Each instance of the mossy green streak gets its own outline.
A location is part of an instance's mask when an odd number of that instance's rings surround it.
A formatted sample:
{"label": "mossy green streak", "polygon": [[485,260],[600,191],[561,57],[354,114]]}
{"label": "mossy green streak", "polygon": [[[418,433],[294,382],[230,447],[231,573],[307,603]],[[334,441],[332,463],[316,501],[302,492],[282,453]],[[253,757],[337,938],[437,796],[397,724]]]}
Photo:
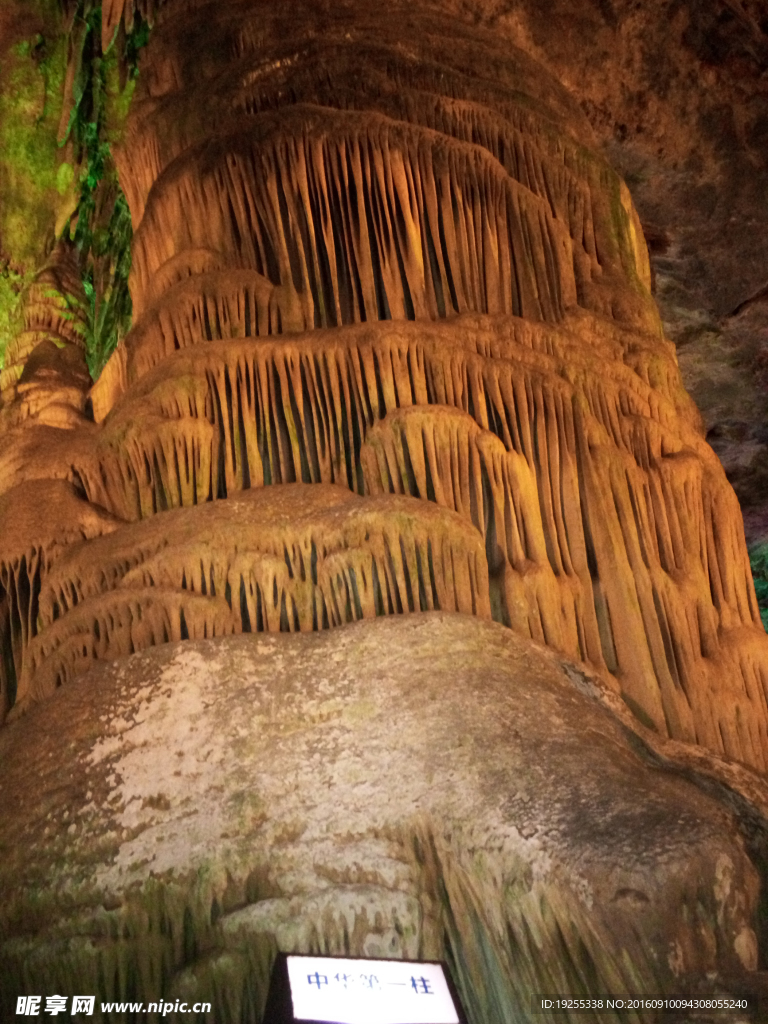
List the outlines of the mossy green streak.
{"label": "mossy green streak", "polygon": [[[120,142],[135,85],[138,50],[147,42],[148,25],[139,19],[118,53],[115,45],[105,54],[101,50],[101,5],[85,0],[79,2],[69,34],[64,33],[57,0],[35,0],[36,21],[45,31],[14,42],[0,58],[0,365],[5,348],[20,326],[20,295],[40,267],[58,235],[70,235],[80,254],[84,286],[89,303],[87,341],[88,367],[96,378],[119,339],[130,328],[131,304],[127,281],[130,269],[131,219],[118,179],[110,147]],[[69,117],[62,119],[68,56],[76,70]]]}
{"label": "mossy green streak", "polygon": [[757,599],[763,625],[768,631],[768,543],[762,543],[750,549],[750,564],[752,571]]}
{"label": "mossy green streak", "polygon": [[6,49],[0,45],[0,359],[9,340],[18,327],[18,304],[21,291],[41,262],[53,238],[58,207],[67,201],[58,172],[66,156],[56,141],[63,100],[63,85],[66,68],[67,40],[58,31],[58,6],[50,0],[35,0],[28,5],[24,27],[30,29],[30,37],[10,42]]}

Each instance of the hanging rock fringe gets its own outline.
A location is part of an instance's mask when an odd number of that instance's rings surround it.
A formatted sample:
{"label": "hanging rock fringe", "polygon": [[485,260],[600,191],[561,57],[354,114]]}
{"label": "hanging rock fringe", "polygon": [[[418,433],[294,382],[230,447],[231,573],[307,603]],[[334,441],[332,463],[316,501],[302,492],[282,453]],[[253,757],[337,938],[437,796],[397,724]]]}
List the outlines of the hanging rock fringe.
{"label": "hanging rock fringe", "polygon": [[[158,15],[117,165],[133,219],[132,326],[89,396],[49,376],[41,337],[77,347],[79,335],[60,303],[30,295],[27,330],[16,342],[3,410],[6,445],[0,457],[4,541],[0,546],[0,630],[4,708],[26,706],[99,661],[185,637],[333,628],[361,618],[442,609],[489,618],[593,668],[661,735],[697,743],[762,769],[768,766],[768,643],[760,621],[736,499],[702,433],[651,299],[648,255],[627,189],[611,169],[581,143],[589,129],[571,100],[512,51],[500,53],[478,29],[456,39],[437,15],[401,10],[402,18],[340,5],[248,3],[234,19],[210,11],[211,48],[205,59],[180,43],[175,0],[166,0]],[[114,1],[103,6],[106,41],[138,12],[153,18],[154,6]],[[55,503],[55,514],[40,524],[40,496]]]}
{"label": "hanging rock fringe", "polygon": [[318,630],[380,615],[445,609],[490,618],[487,569],[481,535],[453,513],[412,499],[359,498],[340,487],[295,485],[250,491],[225,503],[167,513],[120,530],[116,538],[72,546],[48,573],[36,605],[41,631],[26,651],[18,696],[19,705],[42,697],[97,660],[112,659],[160,643],[245,632]]}

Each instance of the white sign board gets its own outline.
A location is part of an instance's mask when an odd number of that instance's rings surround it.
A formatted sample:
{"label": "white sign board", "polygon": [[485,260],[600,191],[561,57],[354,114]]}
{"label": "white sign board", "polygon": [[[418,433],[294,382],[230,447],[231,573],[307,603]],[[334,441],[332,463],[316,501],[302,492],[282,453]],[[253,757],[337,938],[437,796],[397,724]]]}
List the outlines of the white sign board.
{"label": "white sign board", "polygon": [[298,1021],[316,1021],[331,1024],[461,1024],[441,964],[379,960],[375,961],[303,956],[287,956],[287,964],[294,1017]]}

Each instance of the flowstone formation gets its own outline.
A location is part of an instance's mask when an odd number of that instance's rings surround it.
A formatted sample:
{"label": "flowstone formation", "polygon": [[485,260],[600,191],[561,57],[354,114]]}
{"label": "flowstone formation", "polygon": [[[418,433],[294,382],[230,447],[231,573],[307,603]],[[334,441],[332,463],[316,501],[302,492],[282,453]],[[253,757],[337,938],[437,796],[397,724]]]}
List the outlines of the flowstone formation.
{"label": "flowstone formation", "polygon": [[[550,1017],[530,1013],[532,993],[644,993],[688,990],[716,971],[732,993],[750,991],[743,972],[756,964],[755,910],[759,882],[729,807],[674,771],[652,731],[628,744],[626,723],[600,706],[601,682],[493,622],[435,612],[366,620],[339,630],[222,638],[156,647],[114,665],[102,665],[0,734],[5,773],[0,799],[0,883],[9,895],[0,906],[0,985],[9,1021],[16,991],[97,992],[105,1002],[212,1002],[212,1013],[174,1018],[216,1024],[259,1021],[275,949],[387,958],[448,958],[473,1024],[547,1024],[562,1021],[644,1024],[651,1014],[602,1012]],[[764,819],[768,812],[768,793],[762,780],[751,794]],[[728,1015],[742,1024],[761,1019],[747,1013]]]}
{"label": "flowstone formation", "polygon": [[[601,672],[660,734],[701,744],[762,769],[768,757],[766,694],[768,647],[757,614],[737,505],[714,456],[704,443],[650,298],[648,259],[630,197],[618,177],[580,141],[588,133],[570,99],[521,54],[499,54],[482,33],[456,32],[434,13],[411,12],[403,21],[342,7],[335,13],[302,4],[280,13],[252,3],[195,9],[169,4],[157,28],[118,162],[134,225],[133,328],[96,383],[91,400],[98,427],[51,434],[40,453],[4,475],[4,490],[61,466],[83,499],[123,521],[148,520],[130,535],[135,546],[165,530],[153,517],[171,509],[220,503],[240,491],[291,483],[334,484],[377,499],[374,518],[412,543],[393,494],[415,497],[413,523],[424,518],[423,555],[407,567],[407,600],[391,590],[375,539],[356,539],[339,614],[321,586],[314,616],[295,616],[268,560],[237,571],[235,550],[258,548],[243,525],[224,521],[232,554],[217,557],[231,629],[255,629],[260,616],[240,615],[238,596],[246,586],[264,593],[263,628],[314,628],[371,614],[441,607],[484,614]],[[87,544],[68,559],[61,600],[49,595],[48,566],[35,577],[23,552],[5,560],[8,621],[31,621],[31,634],[14,646],[3,690],[20,698],[63,684],[73,668],[46,669],[47,684],[33,679],[54,628],[76,651],[68,660],[86,668],[99,650],[127,653],[159,638],[139,625],[144,607],[164,603],[171,623],[159,634],[183,635],[182,593],[171,599],[165,576],[134,583],[133,612],[114,624],[75,604],[86,564],[93,571],[87,594],[110,601],[117,579]],[[460,538],[470,524],[484,540],[470,588],[439,596],[430,580],[431,549],[452,531]],[[206,549],[176,556],[175,589],[183,592],[215,571]],[[326,543],[320,523],[307,538],[302,577],[319,587],[315,564]],[[200,604],[193,635],[216,635],[222,619]],[[371,604],[360,597],[363,562],[383,594]],[[289,577],[293,539],[289,525],[283,536]],[[429,503],[447,510],[438,528]]]}
{"label": "flowstone formation", "polygon": [[[11,715],[3,753],[14,764],[27,737],[82,701],[88,730],[63,758],[68,778],[109,756],[94,740],[128,672],[132,687],[150,647],[181,641],[200,642],[212,688],[231,686],[231,652],[254,651],[271,659],[275,702],[290,688],[296,651],[366,676],[366,657],[383,658],[388,644],[418,646],[418,622],[442,623],[432,656],[450,673],[445,650],[473,650],[478,670],[445,681],[445,702],[460,746],[462,700],[494,703],[506,685],[557,718],[547,687],[571,694],[571,740],[598,781],[616,744],[626,771],[583,797],[607,809],[644,764],[643,811],[606,854],[595,814],[576,840],[558,819],[493,805],[480,846],[507,834],[538,839],[520,855],[525,888],[561,908],[544,925],[509,893],[531,967],[524,982],[513,981],[496,887],[478,883],[476,935],[448,928],[452,903],[391,912],[397,952],[438,954],[448,941],[476,1021],[527,1019],[524,1000],[543,983],[669,990],[678,977],[756,968],[757,877],[729,812],[702,798],[690,830],[679,815],[690,783],[666,779],[660,814],[672,831],[668,847],[652,838],[651,777],[676,756],[751,820],[749,855],[758,860],[766,800],[759,774],[768,767],[768,644],[755,599],[738,503],[703,435],[651,297],[649,260],[626,185],[590,146],[590,130],[572,99],[527,56],[429,6],[166,0],[157,15],[116,163],[133,222],[132,328],[88,392],[72,253],[62,243],[28,294],[24,330],[11,349],[2,380],[0,479],[0,715]],[[272,763],[250,754],[242,761],[242,800],[262,807],[155,858],[136,838],[155,822],[125,809],[177,809],[160,762],[114,807],[95,793],[124,779],[124,762],[73,792],[72,825],[51,863],[40,818],[63,810],[53,790],[24,821],[25,838],[22,895],[6,908],[5,993],[16,975],[65,987],[83,978],[107,998],[174,990],[188,968],[200,993],[216,990],[222,979],[197,962],[224,943],[218,917],[268,898],[302,898],[322,884],[368,883],[366,838],[335,878],[332,860],[311,876],[262,858],[276,812]],[[383,782],[368,818],[338,816],[337,832],[409,846],[424,815],[457,822],[472,812],[471,784],[451,811],[421,791],[383,813]],[[273,941],[341,950],[319,932],[283,931],[268,917],[249,931],[245,963],[263,980]],[[451,852],[427,887],[378,865],[371,884],[419,902],[458,871]],[[256,1019],[265,993],[258,987],[218,1012],[215,1020]],[[552,660],[554,677],[498,666],[505,650]],[[578,731],[579,713],[612,736],[599,757]],[[103,11],[105,46],[134,8],[113,1]],[[649,831],[636,884],[626,880],[632,834]],[[536,968],[533,947],[577,963],[561,976]],[[329,716],[342,714],[346,680],[328,668]],[[638,925],[610,924],[611,902],[638,910]],[[504,858],[485,867],[468,855],[467,878],[507,871]],[[321,759],[370,739],[352,727]],[[316,840],[300,806],[284,828]],[[139,691],[132,690],[122,720],[144,721]],[[391,669],[403,692],[422,684],[399,663]],[[94,936],[104,927],[110,941],[82,950],[71,934]],[[50,928],[31,915],[35,902],[56,908]],[[233,634],[306,632],[323,637],[237,638]],[[367,931],[347,921],[351,948],[365,948]],[[671,873],[652,899],[646,892],[654,869]],[[343,652],[354,636],[373,638],[363,654]],[[357,774],[353,788],[379,769],[363,760]],[[564,803],[574,775],[565,773],[555,800]],[[415,740],[419,772],[433,754]],[[472,718],[479,765],[484,725]],[[299,712],[284,727],[304,735]],[[485,693],[483,666],[499,683]],[[537,742],[519,747],[533,761]]]}

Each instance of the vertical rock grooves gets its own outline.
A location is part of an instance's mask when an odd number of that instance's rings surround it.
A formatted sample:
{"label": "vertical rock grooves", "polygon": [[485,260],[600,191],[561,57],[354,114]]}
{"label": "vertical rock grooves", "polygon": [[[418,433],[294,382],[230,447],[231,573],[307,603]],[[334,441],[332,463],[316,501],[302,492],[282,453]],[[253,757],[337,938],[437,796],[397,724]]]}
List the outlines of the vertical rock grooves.
{"label": "vertical rock grooves", "polygon": [[101,509],[82,500],[69,482],[59,479],[24,482],[0,496],[0,520],[3,524],[2,560],[0,564],[0,641],[2,645],[2,659],[0,663],[0,710],[4,719],[6,709],[15,703],[30,644],[40,631],[39,604],[42,582],[57,559],[71,544],[103,535],[115,530],[120,523]]}
{"label": "vertical rock grooves", "polygon": [[[188,150],[165,170],[152,189],[134,244],[134,281],[139,298],[160,267],[192,248],[227,252],[237,265],[253,269],[280,288],[278,329],[293,330],[375,320],[433,318],[467,310],[512,314],[550,322],[562,319],[564,299],[577,296],[566,226],[554,218],[547,202],[519,184],[480,147],[409,126],[371,114],[296,107],[280,114],[255,117],[247,130]],[[200,220],[187,217],[190,204],[200,211]]]}
{"label": "vertical rock grooves", "polygon": [[[84,506],[98,510],[106,536],[67,534],[68,551],[51,526],[51,554],[33,563],[12,545],[0,552],[7,705],[18,681],[19,706],[40,698],[94,662],[171,640],[235,632],[321,629],[376,615],[445,608],[491,618],[596,669],[659,734],[697,743],[763,769],[768,765],[768,642],[760,624],[736,500],[704,441],[650,296],[647,252],[627,189],[589,148],[589,130],[570,98],[525,57],[429,10],[380,11],[357,4],[194,3],[170,0],[159,9],[122,150],[116,157],[135,226],[131,287],[136,322],[90,394],[95,425],[78,414],[34,422],[20,389],[40,350],[23,334],[14,349],[16,389],[3,397],[11,445],[0,458],[0,483],[14,516],[33,506],[36,486],[66,488],[75,524]],[[134,6],[113,2],[105,7],[104,30],[110,34]],[[43,327],[70,338],[51,318]]]}
{"label": "vertical rock grooves", "polygon": [[74,252],[62,242],[55,250],[46,266],[38,273],[27,291],[23,306],[24,328],[7,347],[4,367],[0,372],[0,393],[3,402],[0,419],[3,428],[8,429],[28,419],[50,423],[66,428],[76,425],[85,406],[86,394],[90,381],[85,363],[86,301]]}
{"label": "vertical rock grooves", "polygon": [[117,536],[70,546],[47,575],[35,607],[41,631],[27,649],[18,702],[43,697],[94,660],[111,659],[160,643],[245,632],[318,630],[381,615],[448,609],[490,619],[487,570],[481,535],[452,512],[408,498],[358,498],[342,487],[304,485],[253,489],[236,499],[195,510],[178,510],[120,530]]}

